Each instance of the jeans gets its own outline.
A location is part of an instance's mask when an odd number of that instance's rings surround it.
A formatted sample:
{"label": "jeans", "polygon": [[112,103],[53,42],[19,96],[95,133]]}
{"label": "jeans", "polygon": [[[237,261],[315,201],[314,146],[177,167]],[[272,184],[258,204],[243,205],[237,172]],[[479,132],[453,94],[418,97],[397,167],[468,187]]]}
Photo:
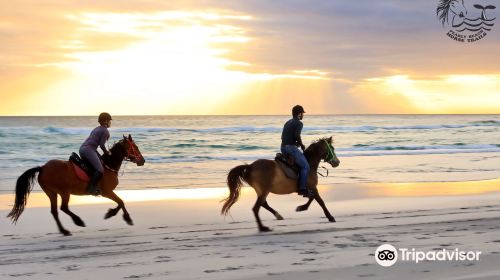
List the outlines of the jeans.
{"label": "jeans", "polygon": [[299,148],[293,145],[283,145],[285,146],[281,146],[281,150],[282,154],[287,155],[293,156],[295,160],[295,162],[300,169],[299,176],[299,190],[305,191],[307,188],[306,183],[307,185],[307,179],[310,168],[308,163],[304,155],[300,152]]}

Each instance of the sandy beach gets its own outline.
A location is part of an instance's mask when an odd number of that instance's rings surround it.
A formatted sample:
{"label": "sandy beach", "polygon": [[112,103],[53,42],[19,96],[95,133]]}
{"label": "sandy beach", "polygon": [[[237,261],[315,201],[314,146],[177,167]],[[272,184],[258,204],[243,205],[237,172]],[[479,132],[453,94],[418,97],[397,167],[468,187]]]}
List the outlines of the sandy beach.
{"label": "sandy beach", "polygon": [[[67,215],[60,214],[62,222],[74,235],[64,238],[58,232],[48,207],[48,200],[40,193],[33,193],[29,200],[27,208],[15,227],[5,218],[0,219],[0,278],[7,279],[297,279],[496,279],[500,273],[500,225],[498,221],[500,210],[500,195],[495,187],[499,185],[498,180],[460,183],[378,184],[355,184],[321,188],[321,192],[337,223],[329,223],[316,203],[312,204],[308,212],[294,212],[294,208],[306,201],[296,195],[270,196],[269,203],[284,216],[285,220],[278,221],[269,213],[262,209],[261,214],[264,223],[274,230],[268,233],[258,233],[251,210],[255,197],[253,190],[245,187],[241,199],[232,207],[231,217],[221,217],[219,199],[224,197],[225,189],[198,189],[199,196],[194,199],[184,190],[141,191],[143,195],[133,191],[122,192],[135,225],[128,227],[119,215],[109,220],[103,220],[104,214],[113,204],[97,198],[76,199],[71,209],[87,223],[85,228],[76,227]],[[447,261],[399,262],[391,267],[382,267],[375,262],[374,255],[376,248],[386,242],[398,248],[414,248],[424,251],[450,249],[481,251],[480,261]],[[371,193],[370,197],[358,198],[335,196],[347,190],[362,190]],[[11,195],[2,195],[0,213],[4,217],[9,211]],[[389,196],[384,192],[386,188],[406,190]],[[460,184],[465,191],[448,193],[447,189],[458,190]],[[126,200],[135,195],[138,201]],[[430,192],[439,187],[443,192]],[[411,192],[413,188],[427,191]]]}
{"label": "sandy beach", "polygon": [[[231,280],[379,280],[447,279],[500,280],[500,55],[499,0],[379,1],[246,1],[242,0],[134,1],[0,0],[0,243],[0,280],[112,280],[116,279]],[[274,161],[280,153],[299,168],[296,182],[286,178]],[[79,162],[87,166],[89,181],[79,175]],[[68,194],[101,194],[114,200],[91,196],[71,196],[68,205]],[[68,162],[75,152],[82,158],[76,165]],[[315,198],[312,204],[298,192]]]}

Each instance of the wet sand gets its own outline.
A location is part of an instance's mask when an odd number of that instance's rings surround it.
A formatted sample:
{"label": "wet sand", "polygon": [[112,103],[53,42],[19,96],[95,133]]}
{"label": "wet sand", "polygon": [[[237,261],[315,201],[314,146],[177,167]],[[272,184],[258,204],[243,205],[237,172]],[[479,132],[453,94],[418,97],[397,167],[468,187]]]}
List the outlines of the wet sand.
{"label": "wet sand", "polygon": [[[35,193],[29,198],[27,208],[15,227],[5,218],[0,219],[0,278],[6,279],[257,279],[495,279],[500,273],[500,222],[500,197],[498,180],[461,183],[375,184],[351,184],[320,188],[324,198],[337,223],[329,223],[315,202],[307,212],[294,212],[295,207],[306,201],[295,195],[279,196],[271,195],[267,201],[284,216],[285,220],[278,221],[263,208],[260,213],[264,224],[274,229],[268,233],[258,233],[251,208],[255,199],[254,191],[245,187],[241,199],[232,208],[230,217],[221,217],[219,200],[224,197],[224,189],[128,191],[121,192],[135,225],[127,226],[119,214],[108,220],[103,220],[104,213],[115,204],[94,198],[77,200],[70,204],[71,209],[85,221],[87,227],[77,227],[66,214],[60,213],[62,224],[74,234],[68,238],[60,235],[48,208],[48,200],[40,193]],[[387,242],[398,248],[414,248],[425,251],[452,249],[482,251],[480,261],[412,262],[398,262],[392,267],[381,267],[374,261],[375,248]],[[12,202],[12,196],[3,194],[0,198],[0,215],[5,217]]]}

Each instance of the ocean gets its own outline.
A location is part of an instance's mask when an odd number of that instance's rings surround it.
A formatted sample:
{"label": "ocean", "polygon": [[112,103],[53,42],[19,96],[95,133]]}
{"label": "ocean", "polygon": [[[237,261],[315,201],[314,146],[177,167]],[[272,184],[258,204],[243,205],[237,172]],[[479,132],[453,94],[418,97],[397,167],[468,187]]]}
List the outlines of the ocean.
{"label": "ocean", "polygon": [[[500,115],[306,115],[304,119],[303,140],[306,145],[319,138],[333,136],[335,151],[342,164],[335,170],[323,163],[322,165],[329,168],[329,177],[320,177],[320,184],[333,186],[338,183],[456,181],[482,180],[500,178]],[[227,170],[238,164],[249,163],[258,158],[272,159],[279,150],[282,126],[291,117],[287,116],[114,116],[111,132],[110,146],[124,135],[132,135],[146,160],[146,164],[140,168],[131,163],[125,164],[120,172],[120,189],[220,187],[224,187]],[[13,193],[17,177],[27,169],[41,165],[51,159],[67,159],[72,152],[77,152],[80,145],[97,123],[97,117],[0,117],[0,193]],[[41,191],[38,186],[33,191]]]}

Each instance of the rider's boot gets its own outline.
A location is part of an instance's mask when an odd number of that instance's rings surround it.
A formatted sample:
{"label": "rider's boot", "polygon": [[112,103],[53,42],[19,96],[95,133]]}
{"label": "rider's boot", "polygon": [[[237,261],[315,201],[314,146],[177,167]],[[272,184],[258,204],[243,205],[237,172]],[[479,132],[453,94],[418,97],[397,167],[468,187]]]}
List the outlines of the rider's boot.
{"label": "rider's boot", "polygon": [[300,189],[298,190],[298,194],[304,196],[302,197],[313,198],[314,196],[314,192],[308,188],[304,189],[306,190],[302,190]]}
{"label": "rider's boot", "polygon": [[87,192],[92,195],[96,196],[101,195],[101,190],[97,185],[98,182],[101,178],[103,174],[104,173],[102,173],[98,171],[94,171],[94,172],[91,177],[87,188]]}

